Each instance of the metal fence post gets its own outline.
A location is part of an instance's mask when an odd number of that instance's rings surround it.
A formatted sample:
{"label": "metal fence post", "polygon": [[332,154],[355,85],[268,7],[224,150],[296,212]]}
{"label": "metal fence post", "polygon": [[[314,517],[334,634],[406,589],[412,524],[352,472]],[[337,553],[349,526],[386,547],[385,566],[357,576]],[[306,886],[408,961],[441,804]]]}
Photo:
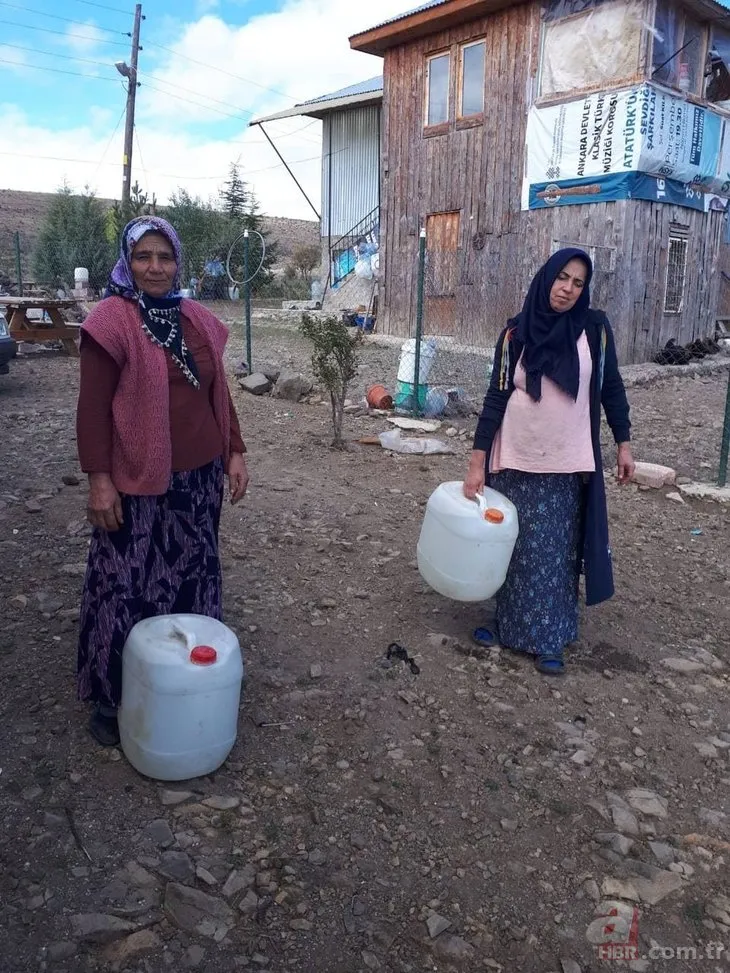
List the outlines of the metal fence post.
{"label": "metal fence post", "polygon": [[420,371],[421,343],[423,324],[423,314],[424,292],[426,236],[426,230],[422,227],[419,237],[419,258],[417,288],[417,302],[416,321],[415,352],[413,384],[413,413],[418,415],[421,411],[419,401]]}
{"label": "metal fence post", "polygon": [[23,297],[22,267],[21,260],[20,237],[19,231],[14,232],[14,245],[17,283],[18,289],[18,296]]}
{"label": "metal fence post", "polygon": [[718,482],[719,487],[725,487],[727,480],[728,459],[730,448],[730,370],[728,373],[728,383],[725,406],[725,411],[721,445]]}
{"label": "metal fence post", "polygon": [[246,358],[249,375],[252,374],[252,353],[251,330],[251,282],[249,278],[249,232],[247,228],[244,232],[243,252],[244,264],[244,300],[245,322],[246,354]]}

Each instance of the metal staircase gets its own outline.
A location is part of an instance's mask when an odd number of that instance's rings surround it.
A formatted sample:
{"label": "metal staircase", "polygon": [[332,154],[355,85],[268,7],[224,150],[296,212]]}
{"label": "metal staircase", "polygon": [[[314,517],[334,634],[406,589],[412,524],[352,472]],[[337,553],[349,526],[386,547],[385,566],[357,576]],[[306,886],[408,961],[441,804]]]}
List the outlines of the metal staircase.
{"label": "metal staircase", "polygon": [[331,244],[329,249],[330,257],[330,288],[336,288],[354,272],[355,266],[362,250],[369,247],[379,248],[379,207],[376,207],[345,234]]}

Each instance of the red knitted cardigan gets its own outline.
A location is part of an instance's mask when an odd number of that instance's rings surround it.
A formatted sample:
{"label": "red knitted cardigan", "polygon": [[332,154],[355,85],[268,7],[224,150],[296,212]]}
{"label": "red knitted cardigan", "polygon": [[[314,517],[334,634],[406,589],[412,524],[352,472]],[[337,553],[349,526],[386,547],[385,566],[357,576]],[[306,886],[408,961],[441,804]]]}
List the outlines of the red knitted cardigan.
{"label": "red knitted cardigan", "polygon": [[[170,435],[168,374],[165,350],[151,341],[143,331],[138,307],[134,301],[114,296],[101,301],[83,322],[82,329],[109,353],[120,368],[120,378],[112,403],[113,436],[111,478],[119,493],[137,495],[162,495],[168,490],[171,476],[172,452]],[[230,452],[230,407],[223,357],[229,330],[213,315],[197,302],[183,299],[180,311],[210,345],[217,368],[212,389],[214,414],[223,438],[226,469]]]}

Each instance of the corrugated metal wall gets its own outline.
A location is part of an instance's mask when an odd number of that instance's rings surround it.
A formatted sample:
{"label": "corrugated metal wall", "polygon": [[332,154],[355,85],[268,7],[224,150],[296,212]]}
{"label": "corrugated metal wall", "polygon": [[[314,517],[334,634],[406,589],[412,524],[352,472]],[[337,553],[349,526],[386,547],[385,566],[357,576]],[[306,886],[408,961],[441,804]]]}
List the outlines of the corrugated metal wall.
{"label": "corrugated metal wall", "polygon": [[[322,193],[321,235],[334,239],[345,234],[379,204],[379,145],[380,105],[369,105],[330,113],[323,121]],[[328,192],[331,177],[332,193]]]}

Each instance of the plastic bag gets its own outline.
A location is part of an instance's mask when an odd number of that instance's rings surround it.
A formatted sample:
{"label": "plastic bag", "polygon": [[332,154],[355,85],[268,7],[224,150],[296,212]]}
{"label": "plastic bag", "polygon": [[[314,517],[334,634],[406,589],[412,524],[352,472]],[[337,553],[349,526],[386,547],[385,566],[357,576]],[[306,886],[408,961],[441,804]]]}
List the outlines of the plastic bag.
{"label": "plastic bag", "polygon": [[369,280],[373,279],[373,272],[370,257],[359,258],[355,265],[355,272],[356,276]]}
{"label": "plastic bag", "polygon": [[402,438],[400,429],[396,428],[379,434],[378,437],[383,448],[400,454],[427,454],[446,453],[451,454],[455,452],[454,447],[450,444],[434,438]]}

